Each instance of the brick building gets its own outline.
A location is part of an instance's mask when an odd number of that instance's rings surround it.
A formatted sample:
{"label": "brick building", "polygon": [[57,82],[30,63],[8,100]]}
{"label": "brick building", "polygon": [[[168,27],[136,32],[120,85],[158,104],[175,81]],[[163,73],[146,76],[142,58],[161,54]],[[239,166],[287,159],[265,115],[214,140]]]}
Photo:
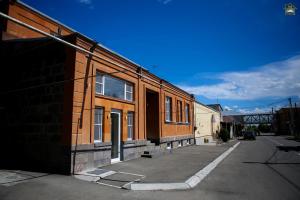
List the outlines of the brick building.
{"label": "brick building", "polygon": [[114,161],[127,160],[139,157],[146,150],[155,147],[162,150],[194,143],[193,126],[193,108],[194,96],[161,79],[139,65],[97,43],[89,38],[19,1],[7,1],[0,1],[0,8],[1,12],[32,26],[91,52],[90,54],[71,47],[14,22],[1,17],[1,37],[0,54],[2,70],[0,93],[0,108],[1,126],[3,126],[1,152],[5,152],[3,165],[7,167],[21,166],[24,168],[69,174],[91,168],[109,164]]}
{"label": "brick building", "polygon": [[[273,121],[272,126],[274,130],[277,135],[291,135],[291,129],[294,129],[294,134],[299,136],[300,134],[300,108],[295,106],[296,107],[290,108],[282,108],[275,113]],[[291,112],[292,112],[294,123],[291,123]],[[294,126],[294,128],[291,127]]]}

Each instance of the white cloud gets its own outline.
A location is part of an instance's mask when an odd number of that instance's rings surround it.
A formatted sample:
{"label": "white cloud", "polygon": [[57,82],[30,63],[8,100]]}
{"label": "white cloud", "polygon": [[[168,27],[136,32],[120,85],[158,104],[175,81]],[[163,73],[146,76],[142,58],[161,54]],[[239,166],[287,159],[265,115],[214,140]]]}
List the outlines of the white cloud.
{"label": "white cloud", "polygon": [[210,99],[215,99],[248,100],[258,99],[268,97],[275,97],[300,96],[300,54],[289,59],[264,65],[250,71],[230,72],[226,72],[218,74],[215,74],[215,79],[220,81],[219,83],[211,85],[200,85],[196,86],[182,85],[178,86],[187,91],[196,95],[200,95]]}
{"label": "white cloud", "polygon": [[232,111],[233,109],[230,107],[225,105],[224,108],[224,110],[228,111]]}
{"label": "white cloud", "polygon": [[173,1],[171,0],[157,0],[158,2],[164,4],[165,5]]}
{"label": "white cloud", "polygon": [[255,113],[270,113],[271,111],[271,109],[266,107],[267,108],[258,108],[250,109],[246,109],[240,108],[242,109],[237,109],[237,112],[244,114]]}
{"label": "white cloud", "polygon": [[92,4],[92,0],[79,0],[79,2],[84,4],[88,5]]}

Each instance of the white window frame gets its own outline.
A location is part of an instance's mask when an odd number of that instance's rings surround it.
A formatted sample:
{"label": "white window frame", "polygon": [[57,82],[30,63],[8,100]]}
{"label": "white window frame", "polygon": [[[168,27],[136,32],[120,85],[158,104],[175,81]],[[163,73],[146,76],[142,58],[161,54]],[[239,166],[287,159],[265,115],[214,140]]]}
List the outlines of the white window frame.
{"label": "white window frame", "polygon": [[[172,107],[171,102],[172,104],[172,98],[168,96],[166,96],[165,105],[165,121],[167,122],[171,122],[172,118]],[[167,111],[167,105],[169,106]]]}
{"label": "white window frame", "polygon": [[[97,82],[97,77],[96,80],[95,84],[97,85],[98,84],[102,85],[102,94],[101,92],[97,92],[97,89],[95,92],[96,94],[105,95],[105,87],[106,77],[108,76],[112,78],[123,82],[124,84],[124,97],[123,99],[121,98],[117,98],[119,99],[125,100],[133,102],[134,96],[134,84],[128,82],[118,78],[104,74],[100,72],[96,72],[96,76],[98,75],[102,77],[102,82]],[[126,94],[129,93],[131,97],[131,99],[128,99]],[[130,86],[131,87],[131,91],[127,90]]]}
{"label": "white window frame", "polygon": [[[127,113],[127,139],[128,141],[133,140],[134,128],[134,112],[130,111]],[[133,115],[132,116],[132,124],[130,124],[128,123],[129,121],[129,114]],[[130,126],[132,131],[131,133],[131,137],[129,137],[129,128]]]}
{"label": "white window frame", "polygon": [[[133,84],[131,84],[125,81],[124,97],[124,99],[129,101],[133,101]],[[126,96],[127,93],[131,94],[131,99],[127,99],[127,94]],[[127,87],[131,87],[132,91],[130,91],[128,90],[127,92]]]}
{"label": "white window frame", "polygon": [[[103,140],[103,121],[104,117],[103,119],[104,113],[104,109],[101,107],[97,107],[96,109],[95,107],[95,111],[97,109],[102,110],[102,120],[97,120],[98,124],[97,122],[96,124],[94,119],[94,143],[101,143]],[[99,126],[102,128],[98,130],[101,130],[101,134],[99,133],[98,132],[99,136],[99,139],[96,139],[95,141],[95,126]],[[96,113],[95,116],[93,117],[96,117]],[[98,118],[98,115],[97,116]]]}
{"label": "white window frame", "polygon": [[101,92],[97,92],[97,90],[95,91],[97,95],[98,94],[104,95],[105,93],[104,94],[105,84],[105,78],[104,74],[100,73],[101,72],[96,72],[96,76],[97,76],[98,76],[98,73],[102,78],[101,77],[102,81],[102,84],[101,82],[97,82],[97,77],[96,78],[96,82],[95,80],[97,86],[97,84],[103,85],[102,86],[102,94]]}

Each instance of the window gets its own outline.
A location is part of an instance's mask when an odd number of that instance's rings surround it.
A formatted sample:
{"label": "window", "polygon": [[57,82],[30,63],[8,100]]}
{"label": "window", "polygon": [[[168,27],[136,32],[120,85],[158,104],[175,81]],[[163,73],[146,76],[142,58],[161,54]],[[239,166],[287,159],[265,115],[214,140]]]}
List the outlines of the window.
{"label": "window", "polygon": [[126,82],[125,85],[125,99],[131,101],[133,100],[133,88],[132,84]]}
{"label": "window", "polygon": [[185,117],[186,123],[189,123],[190,121],[190,114],[189,109],[190,111],[189,104],[186,104],[185,107]]}
{"label": "window", "polygon": [[182,101],[179,101],[178,99],[177,104],[177,122],[182,122],[183,121],[182,118]]}
{"label": "window", "polygon": [[128,112],[127,114],[127,118],[128,134],[128,140],[132,140],[133,138],[133,133],[134,125],[133,127],[134,121],[134,112]]}
{"label": "window", "polygon": [[182,141],[178,141],[178,147],[182,147],[183,146],[183,142]]}
{"label": "window", "polygon": [[96,108],[95,111],[94,128],[94,142],[102,142],[102,138],[103,128],[102,123],[103,125],[103,108]]}
{"label": "window", "polygon": [[172,149],[172,144],[169,142],[168,141],[166,149]]}
{"label": "window", "polygon": [[127,82],[120,79],[115,78],[108,75],[100,74],[102,73],[98,72],[96,74],[96,94],[99,94],[112,97],[130,101],[134,100],[133,99],[133,86],[132,84]]}
{"label": "window", "polygon": [[166,97],[165,102],[165,120],[168,122],[172,121],[172,98],[170,97]]}
{"label": "window", "polygon": [[125,82],[115,78],[108,76],[104,76],[105,87],[104,88],[104,95],[112,97],[121,99],[125,99],[124,95],[125,87]]}
{"label": "window", "polygon": [[104,79],[103,75],[98,72],[96,74],[96,93],[99,94],[103,94],[104,90],[103,91],[104,86],[104,82],[103,79]]}

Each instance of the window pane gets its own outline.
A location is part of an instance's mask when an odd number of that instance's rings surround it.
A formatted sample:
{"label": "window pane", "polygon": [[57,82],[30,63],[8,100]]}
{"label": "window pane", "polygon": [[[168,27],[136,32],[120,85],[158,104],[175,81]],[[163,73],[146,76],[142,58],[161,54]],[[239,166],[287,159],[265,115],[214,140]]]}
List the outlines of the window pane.
{"label": "window pane", "polygon": [[96,93],[99,94],[103,94],[103,84],[100,84],[96,82]]}
{"label": "window pane", "polygon": [[165,108],[166,106],[165,110],[166,114],[166,121],[171,121],[171,112],[172,114],[171,107],[171,98],[170,97],[166,97],[166,103]]}
{"label": "window pane", "polygon": [[128,127],[128,139],[132,139],[132,127]]}
{"label": "window pane", "polygon": [[132,84],[128,83],[126,83],[126,92],[131,92],[132,93],[133,92],[133,88]]}
{"label": "window pane", "polygon": [[134,94],[127,92],[126,93],[126,100],[131,101],[132,101],[132,95]]}
{"label": "window pane", "polygon": [[133,135],[133,129],[134,117],[134,113],[132,112],[128,112],[127,115],[127,122],[128,130],[127,128],[128,134],[128,139],[132,139]]}
{"label": "window pane", "polygon": [[94,128],[94,140],[97,141],[102,141],[102,127],[103,113],[103,109],[101,108],[96,108],[95,111]]}
{"label": "window pane", "polygon": [[99,140],[99,134],[100,130],[99,132],[99,127],[100,126],[96,125],[94,127],[94,140]]}
{"label": "window pane", "polygon": [[126,95],[126,100],[132,101],[133,97],[133,88],[132,84],[128,83],[126,83],[126,93],[125,91]]}
{"label": "window pane", "polygon": [[99,72],[97,72],[96,75],[96,93],[99,94],[103,94],[103,75]]}
{"label": "window pane", "polygon": [[125,86],[124,81],[119,80],[108,76],[105,76],[105,88],[104,95],[105,95],[117,98],[124,99],[124,94]]}
{"label": "window pane", "polygon": [[103,75],[99,72],[97,72],[96,75],[96,82],[99,83],[103,83]]}
{"label": "window pane", "polygon": [[186,104],[185,112],[186,118],[186,122],[189,122],[189,104]]}

